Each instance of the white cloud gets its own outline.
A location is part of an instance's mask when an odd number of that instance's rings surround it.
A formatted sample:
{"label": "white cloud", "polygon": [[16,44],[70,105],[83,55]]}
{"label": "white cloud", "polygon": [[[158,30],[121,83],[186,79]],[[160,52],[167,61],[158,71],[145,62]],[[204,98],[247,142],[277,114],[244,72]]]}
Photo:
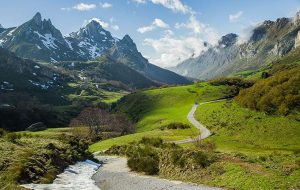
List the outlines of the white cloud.
{"label": "white cloud", "polygon": [[140,33],[144,33],[149,32],[157,28],[167,28],[170,26],[163,21],[163,20],[157,18],[151,23],[152,24],[148,26],[144,26],[137,29],[138,32]]}
{"label": "white cloud", "polygon": [[80,3],[73,6],[74,7],[69,7],[61,8],[61,10],[66,11],[74,10],[83,11],[88,11],[96,8],[97,7],[96,4],[88,4],[84,3]]}
{"label": "white cloud", "polygon": [[105,3],[100,3],[100,6],[103,8],[111,8],[112,6],[113,5],[107,2],[103,2]]}
{"label": "white cloud", "polygon": [[202,24],[197,20],[195,15],[193,14],[192,14],[189,19],[188,22],[184,23],[177,23],[175,24],[175,28],[179,29],[180,28],[185,28],[190,29],[195,33],[197,34],[202,32],[202,31],[204,27],[204,25]]}
{"label": "white cloud", "polygon": [[154,3],[152,4],[156,4],[164,6],[166,8],[170,9],[175,12],[180,12],[185,14],[187,13],[191,13],[193,12],[191,8],[188,6],[182,3],[181,0],[131,0],[139,4],[144,4],[148,1]]}
{"label": "white cloud", "polygon": [[214,45],[218,43],[219,37],[220,37],[215,29],[206,24],[204,24],[197,20],[196,15],[192,13],[187,22],[183,23],[177,23],[175,24],[175,28],[179,29],[182,28],[190,29],[193,33],[193,34],[200,35],[206,40],[210,43]]}
{"label": "white cloud", "polygon": [[118,29],[119,31],[119,26],[117,25],[111,25],[111,27],[112,29],[117,31]]}
{"label": "white cloud", "polygon": [[110,24],[106,22],[101,20],[102,19],[97,18],[93,18],[87,21],[85,21],[85,25],[86,24],[92,21],[92,20],[98,22],[103,28],[107,28],[111,25]]}
{"label": "white cloud", "polygon": [[140,4],[145,4],[146,2],[146,0],[132,0],[132,1],[137,3]]}
{"label": "white cloud", "polygon": [[258,23],[252,23],[251,25],[246,27],[242,29],[242,31],[239,35],[238,39],[237,44],[240,45],[244,43],[248,42],[253,34],[254,29],[260,24]]}
{"label": "white cloud", "polygon": [[63,11],[70,11],[72,9],[68,7],[64,8],[64,7],[60,9]]}
{"label": "white cloud", "polygon": [[165,7],[174,11],[175,12],[189,13],[191,12],[191,8],[184,4],[179,0],[150,0],[155,4],[159,4]]}
{"label": "white cloud", "polygon": [[229,15],[229,22],[233,23],[238,21],[243,14],[243,11],[240,11],[234,14]]}
{"label": "white cloud", "polygon": [[110,18],[110,23],[104,21],[98,18],[93,18],[89,20],[84,20],[83,26],[85,26],[92,21],[95,21],[99,23],[103,28],[108,29],[112,29],[116,31],[119,30],[119,26],[115,24],[113,24]]}
{"label": "white cloud", "polygon": [[202,39],[195,36],[188,36],[176,37],[172,34],[166,33],[166,35],[159,39],[149,39],[149,38],[144,40],[144,45],[147,45],[152,47],[159,56],[157,57],[151,57],[150,62],[160,66],[163,67],[169,67],[176,66],[176,65],[184,60],[189,58],[193,56],[197,56],[207,49],[208,48],[204,46],[204,42]]}

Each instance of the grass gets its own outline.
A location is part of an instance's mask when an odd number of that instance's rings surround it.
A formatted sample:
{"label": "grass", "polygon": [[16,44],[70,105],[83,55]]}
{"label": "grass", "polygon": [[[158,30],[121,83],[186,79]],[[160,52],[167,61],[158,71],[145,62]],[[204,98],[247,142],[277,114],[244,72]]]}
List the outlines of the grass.
{"label": "grass", "polygon": [[236,73],[229,75],[229,77],[240,77],[242,78],[251,80],[260,79],[263,72],[264,71],[258,70],[246,70],[248,71],[244,71]]}
{"label": "grass", "polygon": [[295,114],[288,117],[272,115],[267,115],[261,112],[255,112],[241,107],[234,102],[228,101],[230,102],[221,102],[199,106],[195,117],[211,130],[215,134],[209,139],[215,142],[219,150],[225,152],[231,152],[235,151],[242,152],[253,152],[251,153],[266,151],[270,152],[275,150],[282,151],[295,151],[300,149],[300,123],[293,117],[300,117]]}
{"label": "grass", "polygon": [[114,145],[121,145],[140,139],[145,136],[150,137],[160,137],[164,140],[179,140],[192,137],[199,135],[199,131],[194,127],[190,129],[178,130],[160,130],[160,127],[175,122],[179,122],[188,124],[187,115],[195,101],[202,102],[218,99],[224,97],[227,92],[227,87],[223,86],[213,86],[206,83],[198,83],[191,85],[155,89],[143,91],[129,95],[118,105],[117,110],[119,112],[130,114],[134,117],[138,116],[136,125],[137,129],[135,134],[125,136],[101,141],[90,146],[90,151],[94,152],[97,151],[105,150]]}
{"label": "grass", "polygon": [[[80,82],[78,83],[67,83],[68,87],[73,89],[66,93],[67,94],[66,96],[69,101],[91,102],[95,104],[103,102],[104,103],[110,104],[117,101],[118,100],[125,95],[129,93],[128,92],[121,90],[117,90],[113,91],[105,89],[106,84],[102,83],[91,83],[87,85]],[[101,88],[95,88],[97,84]]]}
{"label": "grass", "polygon": [[48,129],[43,131],[39,131],[35,132],[26,131],[16,132],[22,135],[36,136],[50,138],[57,138],[58,135],[67,134],[71,134],[71,128],[50,128]]}
{"label": "grass", "polygon": [[[90,158],[90,154],[86,150],[89,145],[85,142],[71,136],[69,129],[50,129],[38,132],[30,132],[8,133],[0,136],[0,189],[11,190],[25,189],[18,185],[22,183],[51,183],[62,170],[70,164],[74,163],[79,160]],[[7,138],[15,134],[15,139]]]}

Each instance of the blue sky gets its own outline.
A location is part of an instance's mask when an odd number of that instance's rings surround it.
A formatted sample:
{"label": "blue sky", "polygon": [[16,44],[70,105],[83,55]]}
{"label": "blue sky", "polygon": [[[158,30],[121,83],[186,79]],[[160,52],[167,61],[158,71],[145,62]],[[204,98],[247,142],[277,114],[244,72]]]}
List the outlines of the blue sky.
{"label": "blue sky", "polygon": [[139,50],[153,63],[163,67],[173,66],[192,55],[198,55],[205,50],[203,43],[205,41],[215,44],[220,36],[231,32],[240,34],[245,39],[249,36],[252,27],[265,20],[274,20],[280,17],[292,17],[300,7],[300,0],[1,0],[0,5],[0,23],[5,27],[17,26],[30,19],[37,11],[41,12],[43,18],[50,18],[53,24],[65,34],[76,31],[92,18],[97,18],[101,20],[107,29],[116,37],[121,38],[126,34],[129,34],[137,44]]}

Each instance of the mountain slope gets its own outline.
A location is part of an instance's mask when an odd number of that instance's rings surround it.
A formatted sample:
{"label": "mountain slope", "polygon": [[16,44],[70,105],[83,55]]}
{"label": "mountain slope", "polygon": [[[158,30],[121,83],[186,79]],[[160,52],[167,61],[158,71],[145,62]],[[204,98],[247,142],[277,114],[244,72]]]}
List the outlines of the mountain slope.
{"label": "mountain slope", "polygon": [[113,84],[116,86],[130,90],[138,88],[147,88],[157,86],[159,85],[133,69],[132,69],[124,64],[119,63],[113,60],[106,56],[103,56],[94,61],[84,62],[65,62],[55,63],[56,66],[63,67],[67,72],[71,73],[75,76],[79,76],[77,79],[83,82],[98,83],[108,83]]}
{"label": "mountain slope", "polygon": [[129,35],[125,35],[123,39],[117,42],[108,52],[109,56],[113,59],[124,64],[125,64],[141,73],[147,77],[153,80],[161,83],[172,84],[187,84],[191,82],[185,78],[170,71],[151,64],[149,63],[147,59],[142,56],[142,55],[137,49],[136,45],[130,37]]}
{"label": "mountain slope", "polygon": [[174,68],[169,69],[181,75],[203,79],[208,79],[219,76],[225,76],[229,74],[247,70],[255,70],[266,66],[281,57],[294,50],[299,43],[300,29],[299,12],[294,19],[284,18],[277,19],[276,21],[265,21],[254,29],[252,34],[247,42],[242,43],[238,36],[234,34],[229,34],[222,37],[217,46],[209,48],[206,52],[197,57],[186,60]]}

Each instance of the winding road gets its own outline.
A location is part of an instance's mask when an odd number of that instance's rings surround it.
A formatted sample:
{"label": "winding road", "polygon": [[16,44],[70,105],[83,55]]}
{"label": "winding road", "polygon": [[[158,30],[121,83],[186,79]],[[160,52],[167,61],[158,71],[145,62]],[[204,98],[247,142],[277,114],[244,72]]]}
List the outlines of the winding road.
{"label": "winding road", "polygon": [[193,142],[199,141],[205,139],[211,135],[211,132],[202,124],[198,121],[196,119],[194,116],[195,113],[198,107],[199,106],[211,103],[213,103],[227,100],[229,99],[219,99],[221,100],[217,100],[205,102],[197,104],[194,104],[190,112],[188,113],[187,118],[191,124],[192,124],[197,128],[200,130],[200,134],[198,137],[194,138],[190,138],[177,141],[172,141],[176,144],[181,144]]}
{"label": "winding road", "polygon": [[[157,177],[141,175],[137,173],[131,172],[127,165],[127,160],[126,158],[111,156],[96,156],[96,158],[104,163],[103,165],[97,172],[93,177],[96,185],[102,190],[160,190],[221,190],[220,188],[210,187],[202,185],[198,185],[186,183],[182,182],[163,179]],[[200,134],[197,138],[193,139],[191,138],[178,141],[174,141],[174,143],[179,144],[198,141],[206,138],[210,136],[211,132],[195,119],[194,115],[197,107],[202,105],[217,102],[224,101],[227,99],[221,99],[219,100],[211,101],[193,105],[193,106],[187,117],[191,124],[200,130]]]}

